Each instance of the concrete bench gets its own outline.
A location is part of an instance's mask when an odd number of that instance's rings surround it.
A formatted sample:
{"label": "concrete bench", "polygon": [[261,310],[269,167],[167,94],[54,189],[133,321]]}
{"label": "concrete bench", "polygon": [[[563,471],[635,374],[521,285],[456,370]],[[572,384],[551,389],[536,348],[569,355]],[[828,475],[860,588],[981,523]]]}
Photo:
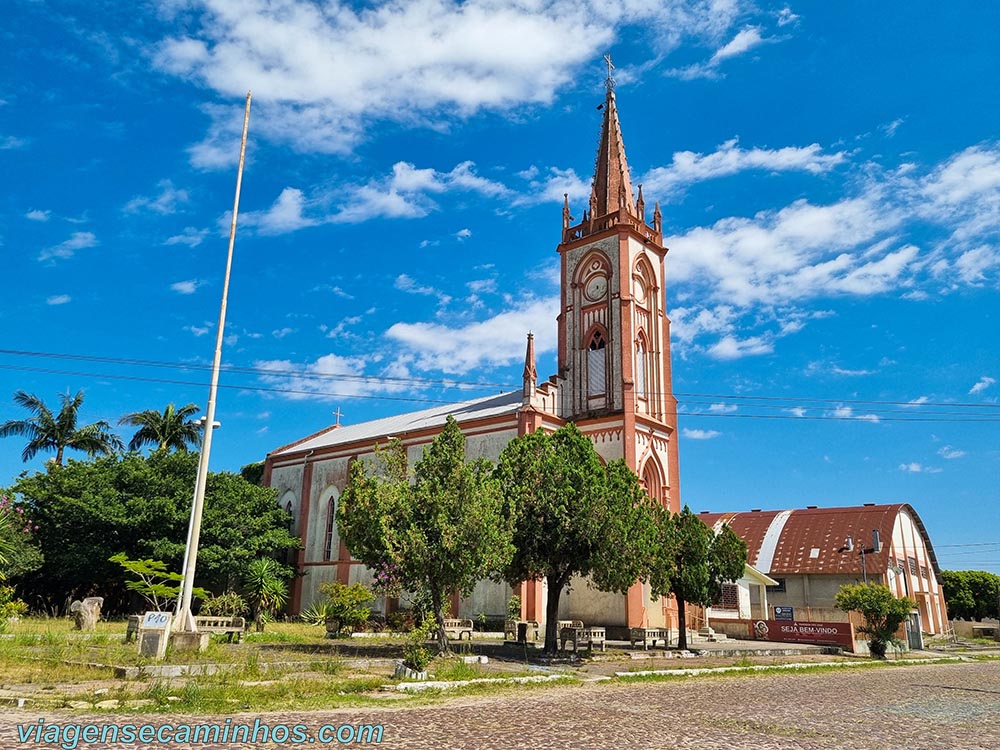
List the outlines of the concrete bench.
{"label": "concrete bench", "polygon": [[195,616],[195,624],[198,631],[219,634],[227,635],[229,643],[233,642],[234,635],[237,643],[241,643],[246,626],[245,618],[240,617]]}
{"label": "concrete bench", "polygon": [[537,641],[540,629],[540,624],[536,621],[519,621],[509,620],[505,622],[505,640],[518,641],[518,632],[519,626],[524,626],[525,630],[525,641]]}
{"label": "concrete bench", "polygon": [[444,619],[443,622],[445,632],[448,637],[455,638],[461,640],[464,633],[471,642],[474,625],[472,619]]}
{"label": "concrete bench", "polygon": [[669,647],[670,632],[668,629],[635,627],[630,629],[630,639],[631,647],[635,647],[637,642],[642,643],[644,651],[648,649],[651,644],[654,649],[658,641],[662,641],[665,649]]}
{"label": "concrete bench", "polygon": [[[560,628],[559,634],[560,638],[560,650],[566,650],[567,640],[572,644],[574,653],[578,651],[579,646],[585,644],[587,649],[592,651],[595,645],[600,645],[602,651],[606,650],[606,642],[605,627],[583,627],[579,621],[574,621],[574,625]],[[576,627],[577,622],[581,627]]]}

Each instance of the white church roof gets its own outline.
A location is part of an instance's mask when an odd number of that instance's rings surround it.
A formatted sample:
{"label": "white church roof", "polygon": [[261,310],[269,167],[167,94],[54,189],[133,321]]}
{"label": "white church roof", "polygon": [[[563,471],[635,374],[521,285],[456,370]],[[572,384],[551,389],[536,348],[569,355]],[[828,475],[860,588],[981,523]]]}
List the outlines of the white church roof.
{"label": "white church roof", "polygon": [[278,456],[362,441],[368,441],[389,437],[403,438],[407,433],[443,426],[448,415],[453,416],[459,424],[515,413],[521,408],[523,397],[521,391],[512,391],[465,402],[444,404],[427,409],[355,424],[328,428],[300,442],[284,446],[272,452],[270,456]]}

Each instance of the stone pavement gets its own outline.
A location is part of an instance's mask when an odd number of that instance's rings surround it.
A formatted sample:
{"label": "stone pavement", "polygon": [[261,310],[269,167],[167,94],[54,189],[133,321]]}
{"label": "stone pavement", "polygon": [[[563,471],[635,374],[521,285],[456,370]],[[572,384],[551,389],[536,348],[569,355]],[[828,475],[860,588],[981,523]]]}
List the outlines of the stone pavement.
{"label": "stone pavement", "polygon": [[[382,747],[420,750],[509,748],[575,750],[586,748],[697,748],[701,750],[776,749],[899,750],[994,749],[1000,746],[1000,662],[981,662],[756,675],[695,678],[669,682],[608,683],[515,692],[479,698],[458,698],[428,707],[374,708],[261,715],[263,721],[308,724],[384,724]],[[49,746],[16,741],[15,722],[36,722],[40,715],[28,710],[4,709],[0,714],[0,749],[40,750]],[[104,716],[45,712],[47,722],[95,721],[173,723],[187,720],[203,722],[209,718],[156,715]],[[172,750],[190,745],[139,744],[108,746],[79,744],[80,750]],[[196,745],[214,750],[241,750],[248,747],[306,748],[310,745]],[[314,749],[366,746],[316,743]],[[231,719],[253,723],[254,715],[239,715]]]}

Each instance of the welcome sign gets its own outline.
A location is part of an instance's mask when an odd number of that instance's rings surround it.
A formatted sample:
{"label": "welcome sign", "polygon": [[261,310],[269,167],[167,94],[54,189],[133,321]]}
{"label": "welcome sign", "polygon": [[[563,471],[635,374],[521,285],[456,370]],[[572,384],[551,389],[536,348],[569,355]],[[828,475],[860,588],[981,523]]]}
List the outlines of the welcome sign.
{"label": "welcome sign", "polygon": [[763,620],[754,620],[753,625],[753,634],[756,639],[780,642],[806,643],[841,646],[850,651],[854,651],[854,633],[852,623],[842,622],[818,622]]}

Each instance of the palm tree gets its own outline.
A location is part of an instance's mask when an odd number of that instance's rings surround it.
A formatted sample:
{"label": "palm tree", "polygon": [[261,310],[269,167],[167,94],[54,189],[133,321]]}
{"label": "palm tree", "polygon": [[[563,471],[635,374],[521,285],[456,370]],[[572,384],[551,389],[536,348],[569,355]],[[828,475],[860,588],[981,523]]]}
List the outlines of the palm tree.
{"label": "palm tree", "polygon": [[34,395],[20,390],[14,394],[13,401],[35,415],[25,420],[10,420],[0,425],[0,438],[14,435],[30,438],[22,453],[22,460],[28,462],[40,451],[57,451],[53,462],[61,467],[65,448],[85,451],[89,456],[112,453],[123,448],[122,441],[111,430],[111,425],[103,420],[77,428],[78,413],[84,398],[83,390],[72,396],[68,393],[60,395],[62,404],[58,415],[54,415],[41,399]]}
{"label": "palm tree", "polygon": [[160,451],[174,449],[187,450],[189,446],[197,446],[201,439],[200,423],[189,418],[200,410],[193,402],[178,409],[170,402],[162,413],[155,410],[147,410],[128,414],[119,419],[119,424],[134,426],[139,428],[128,445],[129,450],[136,451],[148,444],[157,445],[155,450]]}

